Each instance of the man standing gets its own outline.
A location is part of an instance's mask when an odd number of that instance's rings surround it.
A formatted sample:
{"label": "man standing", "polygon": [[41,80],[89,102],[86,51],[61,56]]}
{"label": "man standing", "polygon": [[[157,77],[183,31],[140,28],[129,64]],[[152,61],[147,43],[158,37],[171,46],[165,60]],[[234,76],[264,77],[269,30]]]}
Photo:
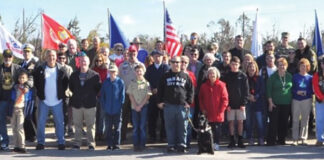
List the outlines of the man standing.
{"label": "man standing", "polygon": [[93,44],[92,42],[93,47],[89,50],[88,49],[87,56],[89,57],[90,61],[90,67],[92,64],[92,62],[94,58],[98,53],[99,55],[100,49],[100,45],[101,41],[99,37],[97,37],[97,36],[93,38]]}
{"label": "man standing", "polygon": [[259,68],[261,68],[265,66],[266,66],[266,56],[271,54],[276,55],[274,52],[275,48],[273,41],[267,41],[265,44],[265,49],[263,54],[256,59],[256,61],[258,65]]}
{"label": "man standing", "polygon": [[301,58],[305,58],[309,61],[311,65],[311,70],[310,68],[309,74],[312,75],[317,71],[318,64],[317,63],[317,58],[316,54],[307,44],[306,40],[303,38],[299,38],[297,41],[297,43],[298,49],[296,50],[294,63],[297,64]]}
{"label": "man standing", "polygon": [[281,57],[283,57],[287,59],[288,61],[289,51],[293,49],[295,49],[290,45],[289,44],[289,33],[287,32],[282,32],[281,37],[281,43],[278,47],[277,45],[275,52],[277,54],[275,55],[277,60],[278,59]]}
{"label": "man standing", "polygon": [[78,60],[77,43],[74,39],[69,39],[67,43],[68,49],[66,56],[67,59],[66,59],[67,64],[73,68],[73,70],[75,70],[79,67]]}
{"label": "man standing", "polygon": [[81,50],[79,51],[86,52],[84,53],[89,54],[87,53],[88,51],[89,43],[87,39],[82,39],[81,42]]}
{"label": "man standing", "polygon": [[[7,49],[3,51],[3,59],[4,57],[3,63],[0,67],[0,134],[2,137],[2,141],[0,138],[1,145],[0,150],[3,150],[8,151],[9,149],[9,138],[7,132],[6,120],[8,115],[9,104],[11,100],[11,91],[14,85],[17,80],[18,73],[20,69],[20,66],[12,63],[13,61],[13,54],[11,50]],[[25,84],[25,88],[29,89],[30,88],[32,87],[32,81],[27,84]]]}
{"label": "man standing", "polygon": [[239,58],[241,63],[242,61],[243,63],[243,59],[245,55],[245,54],[249,54],[251,52],[243,48],[244,44],[244,41],[243,36],[239,35],[238,34],[235,38],[235,47],[229,50],[230,54],[231,52],[231,57],[234,57],[235,56]]}
{"label": "man standing", "polygon": [[[35,87],[31,88],[33,93],[33,97],[31,101],[28,102],[28,104],[25,109],[25,119],[24,124],[25,138],[27,141],[34,142],[36,138],[36,128],[37,124],[36,117],[36,111],[37,109],[35,104],[36,96]],[[34,57],[33,53],[34,51],[34,46],[33,46],[30,44],[25,44],[23,47],[23,52],[24,60],[19,65],[28,72],[29,79],[33,78],[32,74],[38,65],[38,58]]]}
{"label": "man standing", "polygon": [[56,136],[58,139],[58,150],[65,150],[64,128],[64,124],[63,105],[62,101],[65,95],[65,92],[68,86],[68,78],[67,74],[63,68],[60,64],[56,63],[57,56],[56,55],[56,51],[52,50],[46,50],[46,62],[38,67],[36,69],[34,73],[34,80],[35,86],[37,90],[37,95],[39,99],[38,115],[37,136],[37,143],[36,150],[43,150],[45,143],[45,129],[46,123],[48,116],[48,112],[51,111],[53,115],[54,119],[55,128]]}
{"label": "man standing", "polygon": [[135,37],[133,41],[132,43],[131,41],[131,45],[132,45],[136,46],[138,53],[137,58],[140,62],[144,63],[147,56],[148,56],[148,52],[144,49],[140,47],[142,46],[139,46],[144,43],[140,42],[140,41],[139,37]]}
{"label": "man standing", "polygon": [[157,98],[158,96],[158,107],[164,110],[164,114],[165,126],[167,137],[168,145],[167,152],[173,152],[177,150],[182,153],[186,153],[187,151],[186,147],[187,127],[188,123],[186,115],[187,110],[190,108],[190,104],[193,102],[194,92],[194,88],[191,80],[188,74],[184,73],[181,69],[180,65],[181,63],[181,58],[178,56],[176,56],[171,59],[171,70],[164,74],[161,79],[159,83]]}
{"label": "man standing", "polygon": [[190,44],[183,48],[189,47],[188,46],[192,49],[196,48],[197,50],[198,48],[199,54],[198,60],[201,61],[202,61],[202,60],[204,56],[204,52],[201,46],[198,44],[199,36],[196,32],[192,32],[194,33],[191,33],[190,40]]}
{"label": "man standing", "polygon": [[[135,67],[141,63],[141,62],[138,61],[137,56],[137,48],[135,45],[131,45],[128,50],[128,60],[124,61],[119,67],[119,76],[124,82],[125,86],[125,90],[127,90],[129,85],[132,80],[136,80]],[[125,101],[123,105],[122,114],[122,122],[121,137],[122,141],[127,139],[126,138],[127,130],[127,126],[130,121],[131,107],[131,103],[128,95],[125,96]]]}
{"label": "man standing", "polygon": [[71,103],[73,116],[73,122],[75,126],[75,143],[72,149],[80,149],[82,142],[82,135],[83,121],[85,122],[87,129],[87,134],[88,150],[95,150],[95,130],[96,112],[96,108],[97,96],[101,86],[99,74],[89,68],[90,62],[88,56],[84,56],[80,58],[80,71],[74,71],[70,77],[69,86],[70,89],[73,94],[71,99]]}
{"label": "man standing", "polygon": [[149,100],[148,117],[148,125],[149,139],[151,142],[155,142],[157,137],[156,138],[156,133],[157,123],[159,120],[159,116],[161,120],[160,136],[160,140],[163,140],[165,137],[165,132],[163,114],[163,110],[159,109],[157,106],[157,98],[158,87],[159,81],[164,74],[170,69],[168,65],[162,63],[163,58],[163,54],[159,51],[155,50],[151,53],[152,57],[153,55],[154,63],[147,68],[147,70],[145,74],[145,78],[150,84],[151,89],[152,91],[152,95]]}

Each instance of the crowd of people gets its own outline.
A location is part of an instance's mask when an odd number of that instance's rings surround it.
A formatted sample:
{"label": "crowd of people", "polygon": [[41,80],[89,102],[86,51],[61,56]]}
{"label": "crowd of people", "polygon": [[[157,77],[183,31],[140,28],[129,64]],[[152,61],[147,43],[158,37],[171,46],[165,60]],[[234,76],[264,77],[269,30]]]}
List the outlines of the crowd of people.
{"label": "crowd of people", "polygon": [[248,145],[285,145],[288,131],[291,127],[293,141],[291,145],[307,145],[310,120],[316,120],[316,146],[322,146],[324,139],[324,58],[316,56],[315,52],[308,46],[305,39],[299,37],[296,49],[289,45],[289,33],[283,32],[281,43],[276,47],[273,41],[267,41],[264,46],[264,52],[260,57],[255,57],[247,50],[243,49],[244,39],[240,34],[235,37],[234,48],[218,53],[218,43],[211,43],[206,50],[198,44],[199,34],[191,33],[190,44],[185,46],[181,56],[169,57],[164,48],[163,41],[156,41],[155,49],[149,54],[142,46],[139,38],[135,38],[128,49],[120,43],[114,45],[112,51],[105,47],[100,47],[100,38],[95,37],[92,42],[93,47],[89,49],[89,43],[87,39],[83,39],[79,48],[76,40],[70,39],[67,44],[61,43],[58,50],[46,50],[44,60],[40,60],[33,55],[34,47],[30,44],[24,44],[23,49],[24,60],[18,64],[13,63],[13,52],[8,49],[3,51],[3,62],[0,67],[0,122],[1,150],[9,151],[9,139],[7,131],[7,118],[10,118],[13,136],[13,152],[26,153],[25,141],[37,142],[36,150],[45,150],[45,128],[50,111],[53,117],[58,146],[58,150],[65,150],[65,136],[73,136],[73,150],[80,150],[83,136],[85,133],[88,150],[95,150],[97,141],[106,141],[108,151],[120,149],[121,141],[126,141],[128,128],[131,123],[133,129],[132,136],[134,151],[141,151],[145,150],[146,143],[167,142],[167,152],[176,152],[185,153],[191,148],[190,144],[192,139],[199,138],[193,130],[197,125],[199,115],[204,113],[213,132],[214,150],[220,150],[220,143],[222,135],[229,138],[228,148],[244,148]]}

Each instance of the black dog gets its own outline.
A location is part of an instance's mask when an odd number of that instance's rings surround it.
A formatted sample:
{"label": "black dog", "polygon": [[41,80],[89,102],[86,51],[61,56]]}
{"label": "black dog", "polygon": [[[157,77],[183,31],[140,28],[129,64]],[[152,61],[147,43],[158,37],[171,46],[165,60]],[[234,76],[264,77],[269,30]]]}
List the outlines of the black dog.
{"label": "black dog", "polygon": [[198,152],[197,154],[205,153],[214,154],[213,139],[213,135],[212,130],[209,124],[208,123],[206,116],[204,114],[200,114],[199,116],[199,120],[198,127],[196,131],[197,131],[198,148]]}

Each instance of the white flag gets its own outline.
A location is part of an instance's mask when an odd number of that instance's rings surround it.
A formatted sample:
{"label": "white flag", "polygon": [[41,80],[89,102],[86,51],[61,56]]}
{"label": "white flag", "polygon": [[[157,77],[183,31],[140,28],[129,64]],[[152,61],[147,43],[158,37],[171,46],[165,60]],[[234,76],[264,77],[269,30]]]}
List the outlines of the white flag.
{"label": "white flag", "polygon": [[258,16],[258,12],[257,10],[255,21],[253,23],[253,28],[252,41],[251,52],[254,58],[256,58],[263,54],[262,42],[260,33],[259,33]]}
{"label": "white flag", "polygon": [[14,56],[18,58],[23,59],[24,57],[23,58],[22,44],[13,37],[0,23],[0,50],[1,54],[5,49],[10,49],[13,53]]}

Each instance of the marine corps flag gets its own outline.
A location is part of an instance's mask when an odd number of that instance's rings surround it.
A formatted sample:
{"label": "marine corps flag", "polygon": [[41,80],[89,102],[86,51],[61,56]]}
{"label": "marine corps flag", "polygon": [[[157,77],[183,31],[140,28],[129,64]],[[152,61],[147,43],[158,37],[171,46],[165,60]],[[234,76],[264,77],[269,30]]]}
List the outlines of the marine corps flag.
{"label": "marine corps flag", "polygon": [[42,14],[43,21],[42,26],[43,37],[42,42],[42,47],[46,49],[53,49],[57,50],[58,48],[59,43],[61,43],[61,42],[66,44],[69,39],[75,39],[73,35],[65,28],[61,25],[59,24],[51,18],[44,14]]}

